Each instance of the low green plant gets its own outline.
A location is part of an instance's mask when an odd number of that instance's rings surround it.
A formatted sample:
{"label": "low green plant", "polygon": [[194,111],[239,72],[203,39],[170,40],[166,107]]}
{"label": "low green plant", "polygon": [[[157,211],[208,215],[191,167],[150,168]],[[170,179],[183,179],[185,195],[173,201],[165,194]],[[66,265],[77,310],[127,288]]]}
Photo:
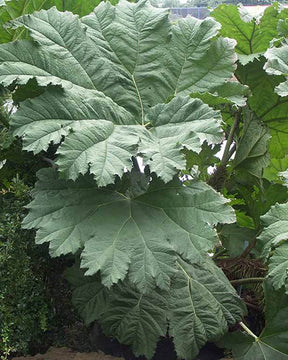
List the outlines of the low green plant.
{"label": "low green plant", "polygon": [[33,232],[21,229],[21,223],[25,213],[23,207],[27,202],[29,198],[29,188],[20,179],[16,177],[10,183],[6,182],[6,187],[1,189],[0,194],[0,349],[1,359],[6,359],[10,353],[27,353],[31,341],[37,341],[40,334],[47,329],[48,311],[48,307],[43,279],[34,267],[37,262],[35,260],[36,255],[35,246],[33,243]]}

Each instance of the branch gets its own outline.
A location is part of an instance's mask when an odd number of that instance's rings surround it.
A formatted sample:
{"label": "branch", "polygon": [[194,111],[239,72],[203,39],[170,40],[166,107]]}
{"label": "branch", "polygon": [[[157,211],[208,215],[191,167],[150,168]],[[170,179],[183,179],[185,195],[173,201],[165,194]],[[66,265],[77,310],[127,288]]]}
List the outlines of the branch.
{"label": "branch", "polygon": [[222,248],[222,249],[215,253],[212,257],[213,260],[217,259],[218,257],[224,254],[226,254],[224,253],[228,251],[227,250],[226,248]]}
{"label": "branch", "polygon": [[250,303],[246,301],[244,301],[245,304],[249,307],[250,307],[255,310],[259,312],[261,311],[261,308],[258,306]]}
{"label": "branch", "polygon": [[254,277],[252,278],[244,278],[233,280],[232,280],[229,282],[233,285],[255,283],[259,283],[264,281],[265,279],[265,277]]}
{"label": "branch", "polygon": [[[235,114],[234,121],[231,128],[224,151],[223,156],[221,161],[220,166],[226,166],[229,160],[233,153],[236,149],[232,152],[230,151],[230,147],[233,141],[235,132],[237,130],[241,116],[242,108],[240,108]],[[233,149],[232,147],[231,151]]]}
{"label": "branch", "polygon": [[2,124],[4,126],[8,128],[9,128],[9,122],[4,114],[3,115],[1,109],[0,111],[0,121]]}
{"label": "branch", "polygon": [[243,252],[240,257],[242,258],[246,258],[248,255],[256,245],[257,243],[258,237],[262,231],[262,229],[258,231],[258,232],[246,248]]}
{"label": "branch", "polygon": [[58,167],[57,164],[54,164],[56,163],[52,160],[48,158],[43,156],[42,159],[44,161],[50,164],[52,168],[57,168]]}
{"label": "branch", "polygon": [[219,166],[218,165],[216,169],[208,181],[208,184],[213,187],[216,191],[221,191],[224,185],[227,178],[227,170],[226,166],[228,163],[231,157],[236,150],[236,145],[234,144],[230,150],[230,148],[234,138],[235,131],[237,130],[241,118],[241,114],[242,110],[241,107],[235,114],[233,123],[228,137],[227,140],[222,159]]}

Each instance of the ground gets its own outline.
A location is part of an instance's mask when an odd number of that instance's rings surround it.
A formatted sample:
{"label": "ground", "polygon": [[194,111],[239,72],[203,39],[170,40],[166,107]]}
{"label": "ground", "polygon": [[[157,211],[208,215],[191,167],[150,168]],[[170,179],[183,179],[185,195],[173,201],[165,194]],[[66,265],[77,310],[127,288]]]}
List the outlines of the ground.
{"label": "ground", "polygon": [[92,352],[90,353],[83,353],[75,352],[67,348],[63,347],[64,348],[59,348],[51,347],[47,352],[46,354],[38,354],[32,357],[19,357],[11,359],[13,360],[124,360],[123,358],[115,357],[101,353]]}

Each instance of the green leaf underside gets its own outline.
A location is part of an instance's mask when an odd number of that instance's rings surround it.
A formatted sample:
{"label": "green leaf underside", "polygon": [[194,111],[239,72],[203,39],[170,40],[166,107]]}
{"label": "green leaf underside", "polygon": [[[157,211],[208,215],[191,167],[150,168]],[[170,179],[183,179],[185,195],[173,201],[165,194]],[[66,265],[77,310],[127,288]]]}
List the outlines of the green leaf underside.
{"label": "green leaf underside", "polygon": [[[154,8],[145,1],[134,4],[122,1],[115,8],[108,3],[101,3],[96,9],[94,14],[82,19],[88,27],[87,34],[84,26],[78,18],[69,13],[60,13],[54,8],[36,13],[31,16],[24,16],[16,21],[15,25],[23,25],[30,30],[30,34],[39,43],[38,47],[32,42],[20,42],[1,45],[1,57],[0,80],[7,85],[16,79],[20,83],[27,82],[28,78],[35,77],[40,85],[59,84],[67,88],[69,82],[87,89],[96,89],[103,92],[124,107],[143,119],[144,112],[148,107],[164,101],[175,92],[208,91],[210,87],[223,84],[231,75],[234,69],[234,41],[220,38],[212,43],[210,39],[216,35],[219,25],[211,19],[202,21],[192,18],[183,21],[176,26],[169,23],[167,11]],[[130,25],[131,31],[127,37],[127,21]],[[214,57],[208,56],[211,51]],[[179,53],[180,59],[174,56]],[[190,40],[187,44],[187,35]]]}
{"label": "green leaf underside", "polygon": [[63,90],[51,87],[44,94],[34,99],[23,102],[13,118],[11,123],[15,135],[23,137],[24,149],[29,150],[35,153],[48,148],[49,142],[59,143],[65,135],[65,140],[58,150],[59,156],[57,162],[59,169],[65,177],[75,180],[80,174],[84,174],[90,170],[100,187],[115,182],[115,175],[122,176],[124,169],[131,169],[132,165],[131,158],[139,153],[152,170],[166,182],[170,181],[178,170],[185,168],[186,162],[181,150],[185,147],[198,153],[204,140],[209,144],[219,142],[222,138],[220,115],[197,99],[192,99],[188,96],[178,96],[169,103],[157,105],[147,113],[147,118],[151,123],[152,127],[149,131],[137,123],[132,115],[103,94],[96,91],[82,93],[79,89]]}
{"label": "green leaf underside", "polygon": [[264,230],[259,237],[260,246],[262,250],[262,255],[264,258],[268,256],[272,248],[276,247],[282,241],[288,239],[288,203],[284,204],[277,204],[271,207],[271,208],[266,214],[261,217],[262,222],[264,226]]}
{"label": "green leaf underside", "polygon": [[106,334],[114,336],[122,343],[131,344],[136,355],[144,355],[151,359],[153,355],[160,336],[165,336],[169,322],[169,334],[173,336],[178,356],[189,360],[194,358],[205,343],[217,339],[226,331],[228,326],[240,320],[245,310],[240,300],[220,269],[218,269],[211,261],[205,261],[200,264],[192,265],[178,258],[178,269],[171,283],[171,288],[169,292],[157,289],[145,294],[140,294],[128,281],[114,286],[108,292],[95,277],[84,277],[79,282],[79,270],[71,269],[68,277],[76,287],[73,294],[73,303],[87,323],[98,320],[101,324]]}
{"label": "green leaf underside", "polygon": [[232,348],[235,359],[240,360],[269,360],[273,359],[286,360],[288,359],[288,325],[287,320],[288,306],[287,308],[288,298],[284,293],[283,289],[277,292],[273,291],[271,284],[266,281],[264,285],[264,289],[266,309],[265,311],[266,325],[260,336],[256,339],[246,334],[239,332],[232,333],[225,335],[221,341],[224,346],[230,349]]}
{"label": "green leaf underside", "polygon": [[110,286],[119,280],[123,280],[127,273],[132,282],[140,289],[144,291],[154,286],[165,288],[169,287],[170,278],[175,271],[175,252],[179,253],[192,261],[198,261],[217,241],[217,236],[211,226],[220,222],[234,222],[234,215],[230,207],[225,205],[227,201],[204,183],[196,182],[187,187],[174,182],[166,185],[162,183],[151,185],[146,193],[133,199],[110,190],[99,190],[90,178],[81,178],[74,183],[58,180],[55,171],[46,169],[39,172],[39,179],[34,191],[34,201],[29,205],[30,211],[24,222],[25,228],[37,228],[36,243],[50,242],[50,249],[52,256],[76,252],[84,246],[82,254],[82,267],[87,268],[86,274],[91,275],[100,270],[103,284]]}

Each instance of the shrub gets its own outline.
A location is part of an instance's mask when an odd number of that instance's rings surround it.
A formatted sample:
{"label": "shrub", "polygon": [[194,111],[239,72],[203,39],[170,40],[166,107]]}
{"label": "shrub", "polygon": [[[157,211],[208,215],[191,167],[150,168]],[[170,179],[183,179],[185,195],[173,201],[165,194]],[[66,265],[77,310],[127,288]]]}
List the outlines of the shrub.
{"label": "shrub", "polygon": [[43,279],[35,267],[39,259],[33,240],[33,232],[21,229],[21,223],[25,214],[23,207],[29,199],[29,188],[19,178],[15,178],[10,183],[6,183],[6,187],[1,189],[0,196],[0,346],[2,359],[6,359],[9,354],[17,352],[23,353],[27,353],[31,341],[37,342],[40,334],[47,329],[48,313],[48,307]]}

